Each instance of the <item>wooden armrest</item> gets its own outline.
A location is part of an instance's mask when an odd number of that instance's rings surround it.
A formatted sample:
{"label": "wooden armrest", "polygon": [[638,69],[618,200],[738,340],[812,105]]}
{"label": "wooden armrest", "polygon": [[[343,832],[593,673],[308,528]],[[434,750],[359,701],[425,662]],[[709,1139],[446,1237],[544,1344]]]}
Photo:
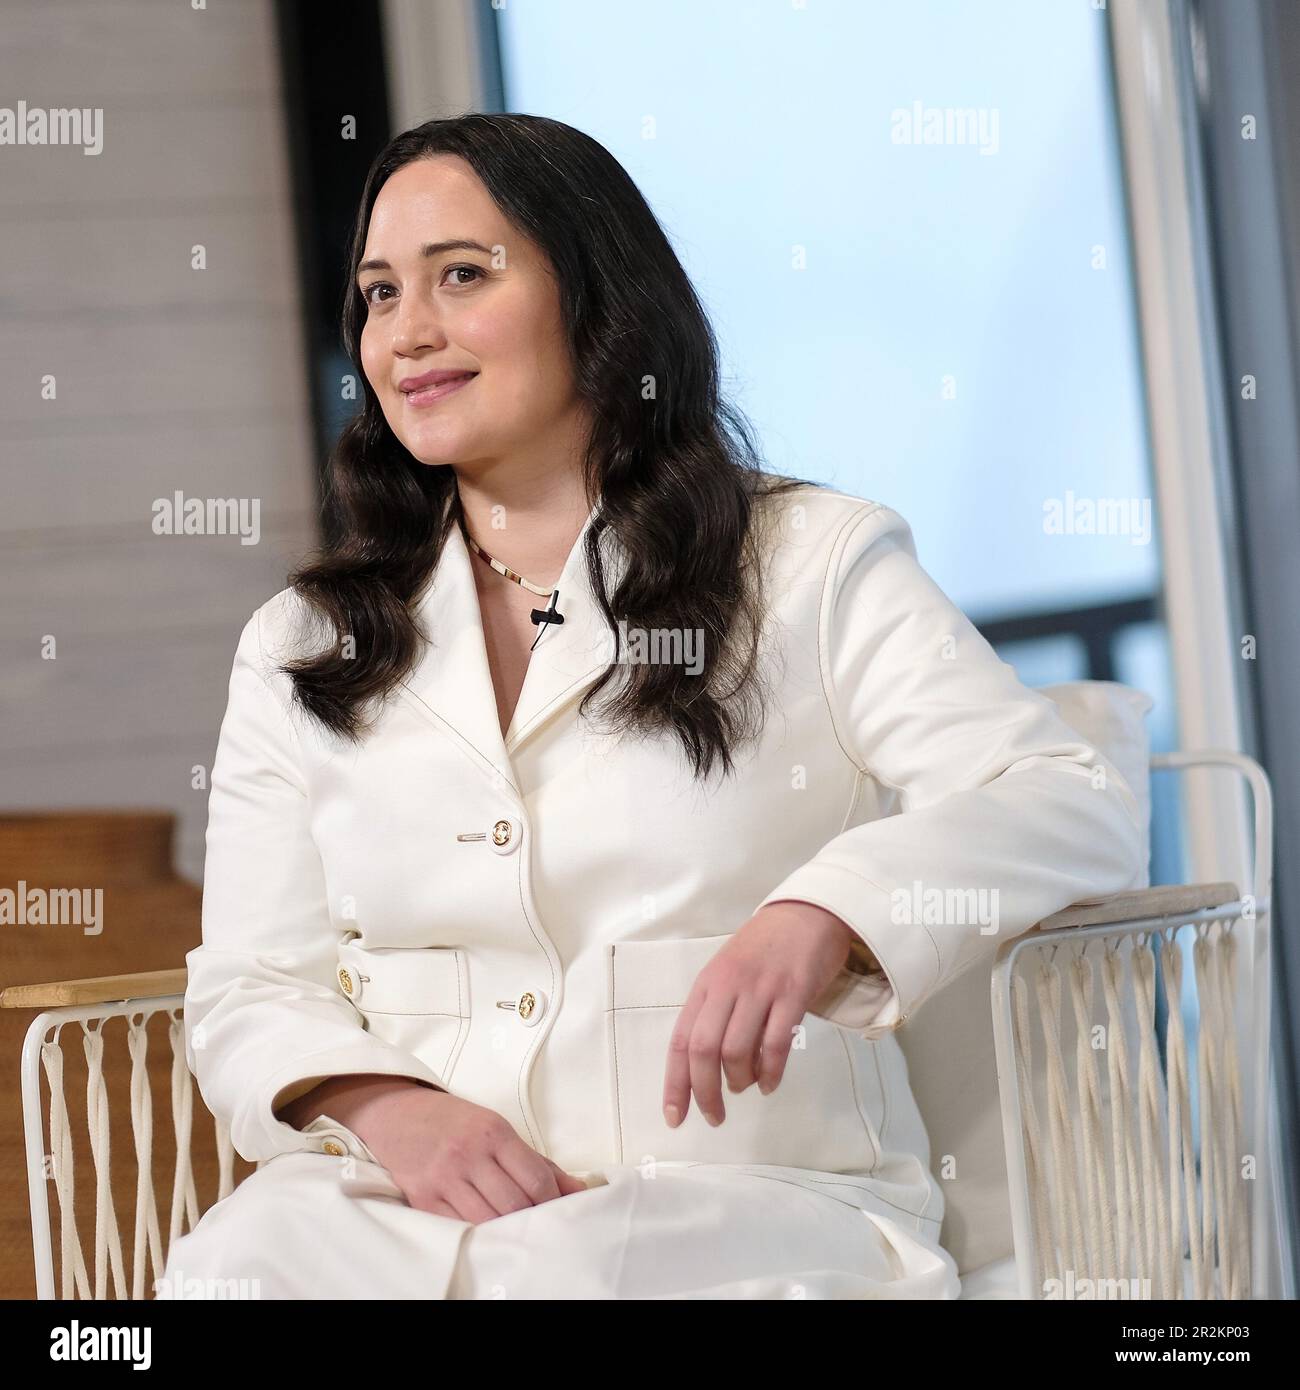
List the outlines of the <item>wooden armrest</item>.
{"label": "wooden armrest", "polygon": [[1239,892],[1235,883],[1221,883],[1159,886],[1140,890],[1130,890],[1075,904],[1041,921],[1033,930],[1041,931],[1086,926],[1194,912],[1204,908],[1221,906],[1239,900]]}
{"label": "wooden armrest", "polygon": [[182,967],[177,969],[114,975],[39,984],[11,986],[0,992],[0,1008],[42,1009],[163,997],[186,992],[187,970]]}

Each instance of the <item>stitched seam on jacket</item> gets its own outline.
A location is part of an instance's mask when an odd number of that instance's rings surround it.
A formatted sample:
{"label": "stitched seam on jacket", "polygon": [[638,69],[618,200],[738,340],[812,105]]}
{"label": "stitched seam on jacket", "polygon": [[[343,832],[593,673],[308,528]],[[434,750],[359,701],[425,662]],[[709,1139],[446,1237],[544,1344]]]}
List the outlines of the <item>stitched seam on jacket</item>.
{"label": "stitched seam on jacket", "polygon": [[372,1007],[366,1007],[363,1012],[386,1017],[403,1017],[412,1018],[419,1017],[454,1018],[459,1019],[465,1016],[461,1013],[453,1013],[448,1011],[424,1009],[412,1010],[389,1010]]}
{"label": "stitched seam on jacket", "polygon": [[854,1057],[846,1036],[839,1032],[839,1038],[845,1057],[848,1074],[849,1087],[866,1135],[875,1155],[870,1171],[874,1173],[882,1161],[882,1146],[874,1132],[861,1098],[858,1081],[858,1075]]}
{"label": "stitched seam on jacket", "polygon": [[[523,855],[531,849],[521,844],[515,857],[517,867],[516,886],[521,910],[534,941],[542,951],[548,967],[549,999],[547,1012],[553,1015],[553,1009],[558,1005],[554,967],[551,958],[538,934],[526,905],[523,889]],[[548,1023],[545,1031],[537,1037],[522,1059],[516,1079],[516,1088],[520,1111],[532,1145],[542,1151],[528,1122],[528,1113],[525,1096],[524,1078],[530,1062],[553,1025]]]}
{"label": "stitched seam on jacket", "polygon": [[[817,634],[817,665],[819,681],[836,744],[857,772],[840,834],[849,828],[848,823],[861,797],[866,778],[871,777],[903,796],[902,790],[869,769],[864,758],[860,760],[847,747],[840,731],[841,722],[827,677],[828,648],[826,639],[829,626],[829,604],[832,597],[830,580],[833,572],[837,573],[850,535],[865,518],[885,509],[880,502],[865,502],[845,519],[830,548],[827,558],[818,605]],[[920,923],[935,953],[937,970],[942,970],[942,957],[933,935],[925,924]],[[853,870],[848,870],[883,894],[887,891],[865,875]]]}
{"label": "stitched seam on jacket", "polygon": [[[854,868],[837,864],[832,867],[838,872],[843,872],[861,880],[882,893],[886,892],[881,886]],[[934,951],[937,970],[942,971],[942,957],[936,941],[926,924],[924,922],[917,924],[922,927]],[[868,979],[872,976],[854,976],[859,979]],[[875,947],[871,946],[873,953],[880,959]],[[881,971],[888,977],[887,972]]]}
{"label": "stitched seam on jacket", "polygon": [[464,990],[464,964],[461,951],[457,950],[454,957],[457,974],[457,1006],[461,1022],[447,1060],[447,1071],[443,1081],[444,1086],[449,1088],[451,1076],[459,1059],[460,1051],[471,1024]]}
{"label": "stitched seam on jacket", "polygon": [[[272,1103],[280,1090],[297,1081],[304,1080],[320,1074],[310,1069],[304,1072],[300,1069],[315,1058],[336,1053],[340,1049],[337,1044],[299,1056],[279,1068],[263,1081],[263,1086],[271,1086],[270,1097]],[[379,1043],[386,1052],[400,1051],[384,1040],[376,1038],[359,1028],[357,1037],[367,1039],[369,1043]],[[272,1124],[290,1129],[296,1134],[302,1134],[301,1130],[276,1117],[270,1110]],[[394,1070],[379,1073],[386,1076],[413,1076],[411,1071]],[[417,1067],[422,1067],[432,1075],[437,1074],[418,1058],[409,1053]],[[280,1081],[281,1077],[293,1072],[290,1080]],[[258,1117],[263,1116],[259,1105]],[[346,1046],[354,1046],[355,1040]]]}
{"label": "stitched seam on jacket", "polygon": [[887,1073],[881,1065],[879,1048],[873,1046],[871,1050],[872,1061],[875,1068],[882,1098],[882,1116],[881,1127],[879,1136],[882,1148],[885,1142],[885,1137],[892,1114],[892,1094]]}
{"label": "stitched seam on jacket", "polygon": [[258,658],[254,669],[276,707],[280,711],[293,747],[291,758],[300,785],[296,789],[308,800],[308,785],[304,770],[304,762],[299,734],[292,717],[292,699],[289,711],[284,710],[267,673],[267,661],[262,632],[262,610],[259,606],[254,615]]}
{"label": "stitched seam on jacket", "polygon": [[[875,1188],[865,1189],[857,1184],[829,1179],[813,1177],[809,1180],[820,1185],[848,1187],[860,1191],[868,1191],[870,1195],[901,1214],[910,1216],[919,1221],[938,1226],[942,1224],[939,1219],[914,1212],[879,1193]],[[933,1196],[932,1191],[925,1204],[927,1208]]]}
{"label": "stitched seam on jacket", "polygon": [[606,1012],[625,1011],[640,1009],[650,1009],[679,1008],[683,1007],[683,1003],[628,1004],[618,1005],[612,1001]]}
{"label": "stitched seam on jacket", "polygon": [[[917,1219],[922,1219],[934,1225],[934,1218],[921,1218],[914,1212],[889,1199],[874,1188],[858,1188],[852,1184],[837,1184],[843,1186],[851,1186],[898,1213]],[[779,1177],[770,1173],[759,1172],[754,1175],[773,1181],[777,1181],[802,1188],[804,1184],[789,1178]],[[833,1199],[860,1211],[869,1209],[831,1193],[825,1193]],[[746,1171],[750,1171],[762,1165],[734,1165]],[[824,1179],[811,1178],[810,1181],[823,1185],[832,1185]]]}
{"label": "stitched seam on jacket", "polygon": [[625,1157],[625,1141],[621,1118],[621,1082],[618,1063],[617,1032],[616,972],[614,962],[616,947],[612,947],[607,957],[607,981],[610,1003],[607,1013],[607,1019],[611,1041],[612,1061],[614,1072],[614,1091],[613,1100],[619,1143],[619,1158],[622,1163]]}
{"label": "stitched seam on jacket", "polygon": [[[858,772],[846,819],[850,816],[861,794],[862,779],[868,775],[899,794],[901,801],[907,801],[904,791],[867,767],[865,758],[859,759],[846,746],[840,731],[840,721],[832,694],[833,682],[828,682],[826,665],[830,658],[826,638],[829,627],[830,579],[832,571],[837,573],[850,533],[866,518],[885,509],[881,503],[868,502],[851,514],[842,525],[831,548],[827,563],[818,611],[817,638],[817,663],[820,683],[837,745]],[[922,925],[934,951],[938,970],[942,972],[942,956],[934,937],[923,921]],[[848,870],[883,893],[884,889],[866,876],[854,870]]]}
{"label": "stitched seam on jacket", "polygon": [[544,723],[548,721],[561,705],[569,701],[572,692],[604,670],[604,663],[599,663],[572,682],[554,697],[515,732],[507,749],[508,755],[516,752],[522,742]]}
{"label": "stitched seam on jacket", "polygon": [[499,778],[507,790],[512,793],[522,810],[523,798],[515,784],[512,776],[508,776],[492,762],[453,725],[426,703],[423,699],[406,681],[401,681],[394,691],[396,698],[409,704],[414,712],[443,730],[466,758],[471,762],[480,773],[485,771],[494,778]]}
{"label": "stitched seam on jacket", "polygon": [[[884,509],[883,504],[869,501],[856,510],[845,520],[832,545],[823,579],[821,596],[818,607],[817,644],[817,663],[820,684],[836,741],[842,752],[854,767],[857,774],[845,819],[846,827],[861,796],[865,779],[871,777],[889,787],[905,800],[903,790],[868,769],[866,759],[851,752],[841,734],[841,722],[833,696],[833,683],[827,680],[827,666],[830,656],[826,639],[829,627],[829,605],[832,597],[830,580],[832,572],[838,573],[849,536],[867,518]],[[921,922],[934,951],[937,968],[942,971],[942,955],[928,926]],[[887,891],[865,875],[855,870],[848,870],[883,893]]]}
{"label": "stitched seam on jacket", "polygon": [[941,1194],[937,1186],[937,1180],[934,1179],[932,1170],[927,1170],[927,1174],[931,1179],[931,1184],[928,1196],[921,1212],[917,1217],[918,1221],[926,1221],[941,1226],[943,1219],[924,1215],[936,1197]]}
{"label": "stitched seam on jacket", "polygon": [[[861,774],[869,776],[898,795],[902,809],[906,809],[907,796],[905,790],[876,770],[869,767],[865,756],[859,757],[845,746],[846,741],[840,734],[841,721],[833,696],[833,682],[827,682],[826,665],[830,658],[826,637],[829,629],[829,602],[832,597],[829,582],[832,567],[828,562],[828,568],[823,580],[823,591],[819,606],[817,636],[818,668],[824,696],[837,742],[845,756]],[[882,503],[868,503],[846,521],[833,546],[834,568],[837,573],[847,541],[846,534],[868,516],[885,509]]]}
{"label": "stitched seam on jacket", "polygon": [[884,509],[880,502],[868,502],[854,512],[844,521],[831,546],[823,576],[817,616],[817,662],[819,681],[835,739],[843,754],[860,773],[868,771],[863,764],[846,745],[846,741],[841,735],[841,722],[827,677],[829,612],[831,594],[831,575],[838,572],[848,537],[858,524],[869,516]]}

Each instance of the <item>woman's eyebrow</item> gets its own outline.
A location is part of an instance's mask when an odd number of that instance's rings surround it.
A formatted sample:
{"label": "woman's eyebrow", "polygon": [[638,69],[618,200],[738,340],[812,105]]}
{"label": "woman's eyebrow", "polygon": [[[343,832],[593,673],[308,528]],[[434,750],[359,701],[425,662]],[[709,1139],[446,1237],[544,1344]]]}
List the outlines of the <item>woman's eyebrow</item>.
{"label": "woman's eyebrow", "polygon": [[[455,239],[432,243],[427,243],[420,248],[421,258],[429,258],[450,250],[474,250],[490,255],[490,249],[475,241],[467,239]],[[358,275],[367,270],[390,270],[391,266],[387,261],[379,258],[373,258],[361,262],[356,270]]]}

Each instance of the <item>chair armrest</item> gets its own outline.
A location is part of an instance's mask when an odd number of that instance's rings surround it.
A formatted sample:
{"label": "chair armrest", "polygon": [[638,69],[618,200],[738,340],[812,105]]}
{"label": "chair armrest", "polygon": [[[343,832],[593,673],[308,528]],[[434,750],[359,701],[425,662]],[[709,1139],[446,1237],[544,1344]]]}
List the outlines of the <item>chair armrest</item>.
{"label": "chair armrest", "polygon": [[11,986],[0,992],[0,1008],[40,1009],[163,997],[175,994],[185,994],[188,970],[182,967],[175,969],[86,978],[39,984]]}
{"label": "chair armrest", "polygon": [[1047,931],[1062,928],[1079,927],[1189,913],[1238,901],[1240,892],[1233,882],[1162,886],[1121,892],[1075,904],[1044,919],[1032,930]]}

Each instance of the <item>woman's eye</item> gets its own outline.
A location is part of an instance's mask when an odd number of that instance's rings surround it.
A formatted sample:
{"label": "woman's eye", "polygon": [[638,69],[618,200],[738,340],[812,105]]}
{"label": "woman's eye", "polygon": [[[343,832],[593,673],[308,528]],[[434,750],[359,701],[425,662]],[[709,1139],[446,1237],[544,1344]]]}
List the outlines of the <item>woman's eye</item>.
{"label": "woman's eye", "polygon": [[[480,277],[483,273],[479,267],[471,264],[465,264],[449,267],[447,274],[454,275],[464,272],[468,272]],[[473,283],[469,282],[459,281],[458,284]]]}
{"label": "woman's eye", "polygon": [[[372,307],[387,300],[378,300],[373,297],[375,292],[379,290],[393,290],[393,286],[385,282],[373,282],[360,291],[365,302],[368,306]],[[464,264],[450,267],[444,273],[448,276],[455,276],[466,272],[474,277],[483,278],[485,272],[479,267],[472,264]],[[453,282],[454,286],[463,287],[475,281],[458,280]]]}

